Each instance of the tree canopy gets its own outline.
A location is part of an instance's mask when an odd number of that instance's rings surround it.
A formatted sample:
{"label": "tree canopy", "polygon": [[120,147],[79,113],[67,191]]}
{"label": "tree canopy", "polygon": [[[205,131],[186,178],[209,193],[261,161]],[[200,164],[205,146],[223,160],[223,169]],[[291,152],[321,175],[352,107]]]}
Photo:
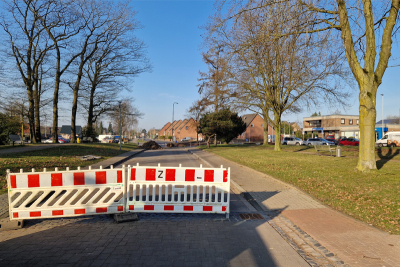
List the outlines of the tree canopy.
{"label": "tree canopy", "polygon": [[229,109],[222,109],[222,110],[215,112],[205,114],[199,121],[198,133],[202,133],[207,140],[207,145],[209,148],[210,140],[211,138],[217,136],[219,140],[224,141],[228,143],[234,138],[243,133],[246,129],[246,125],[238,114],[233,112]]}

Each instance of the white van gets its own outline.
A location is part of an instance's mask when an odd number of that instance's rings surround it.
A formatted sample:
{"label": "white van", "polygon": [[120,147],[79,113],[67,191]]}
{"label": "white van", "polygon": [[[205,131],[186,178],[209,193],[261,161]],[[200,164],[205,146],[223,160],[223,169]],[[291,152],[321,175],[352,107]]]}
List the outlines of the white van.
{"label": "white van", "polygon": [[388,132],[383,136],[384,137],[375,142],[378,147],[388,146],[391,147],[400,147],[400,132]]}

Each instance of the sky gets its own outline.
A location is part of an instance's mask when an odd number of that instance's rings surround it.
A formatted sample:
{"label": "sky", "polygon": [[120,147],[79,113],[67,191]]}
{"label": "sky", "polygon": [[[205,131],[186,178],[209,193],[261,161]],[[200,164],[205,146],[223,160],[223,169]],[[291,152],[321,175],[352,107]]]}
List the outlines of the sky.
{"label": "sky", "polygon": [[[208,17],[214,13],[213,6],[215,0],[131,0],[131,6],[137,13],[136,19],[144,27],[136,32],[137,36],[147,44],[147,55],[153,65],[153,71],[149,73],[143,73],[136,77],[131,85],[131,92],[124,92],[121,98],[130,97],[136,98],[134,104],[144,115],[139,121],[138,128],[148,130],[152,128],[161,129],[167,122],[172,120],[173,103],[178,102],[174,106],[174,119],[177,120],[186,118],[188,109],[195,100],[199,99],[198,88],[199,71],[206,71],[208,66],[202,61],[201,52],[202,36],[204,32],[201,28],[207,21]],[[379,94],[384,94],[384,115],[399,115],[400,111],[400,67],[387,69],[377,95],[377,121],[382,120],[382,98]],[[319,112],[323,115],[329,115],[339,109],[342,114],[353,115],[358,115],[358,89],[356,88],[347,100],[349,107],[344,110],[338,107],[328,108],[323,103],[319,106],[310,110],[305,109],[299,114],[284,114],[282,120],[292,122],[302,122],[303,117],[307,117],[315,112]],[[70,124],[70,103],[66,103],[68,107],[60,114],[59,126]],[[392,51],[393,57],[400,58],[400,49],[396,42]],[[85,125],[85,118],[82,114],[77,121],[79,125]],[[108,125],[109,119],[103,119],[103,125]]]}
{"label": "sky", "polygon": [[[202,62],[201,53],[201,47],[203,30],[199,28],[206,23],[208,17],[214,13],[213,7],[214,1],[210,0],[197,1],[193,0],[178,0],[174,1],[156,0],[136,0],[131,3],[133,8],[138,12],[137,18],[144,27],[137,34],[148,46],[148,54],[153,66],[153,71],[149,73],[144,73],[135,79],[131,93],[136,100],[134,105],[145,114],[139,121],[139,128],[149,129],[153,127],[159,129],[163,127],[165,123],[172,120],[173,103],[178,102],[174,106],[174,120],[184,119],[191,104],[199,98],[197,85],[199,76],[199,70],[203,71],[207,70],[207,66]],[[382,98],[379,94],[384,94],[384,116],[391,115],[399,115],[400,109],[400,67],[387,69],[377,95],[377,121],[382,118]],[[353,115],[358,115],[358,89],[351,90],[351,96],[348,100],[349,106],[346,110],[339,107],[327,108],[324,104],[311,110],[305,110],[297,114],[284,114],[283,120],[293,122],[302,122],[303,117],[307,117],[316,111],[324,115],[328,115],[339,109],[342,114]],[[398,54],[399,47],[395,45],[392,52]]]}

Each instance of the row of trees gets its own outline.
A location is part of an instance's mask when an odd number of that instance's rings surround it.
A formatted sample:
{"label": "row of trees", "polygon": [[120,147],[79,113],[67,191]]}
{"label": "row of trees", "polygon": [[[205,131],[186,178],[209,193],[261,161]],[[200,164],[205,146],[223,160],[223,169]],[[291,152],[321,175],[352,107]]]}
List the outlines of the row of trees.
{"label": "row of trees", "polygon": [[[133,33],[142,26],[135,20],[135,12],[128,6],[129,2],[123,1],[69,0],[4,0],[0,23],[6,37],[3,41],[3,55],[11,68],[7,71],[3,70],[9,86],[18,87],[21,80],[27,96],[28,106],[27,114],[32,142],[40,142],[41,111],[44,105],[52,102],[52,128],[53,142],[58,142],[57,133],[59,113],[59,102],[63,91],[71,103],[71,141],[74,142],[76,137],[76,124],[78,108],[85,110],[87,121],[87,133],[93,133],[93,125],[101,115],[119,110],[118,95],[124,89],[129,90],[131,79],[140,73],[150,70],[150,64],[144,53],[146,48],[143,42],[137,39]],[[20,78],[13,82],[15,73],[15,67]],[[52,97],[43,98],[52,91]]]}
{"label": "row of trees", "polygon": [[[281,132],[281,117],[284,112],[295,112],[320,104],[335,106],[346,105],[347,91],[348,85],[353,86],[355,80],[359,88],[360,134],[361,138],[359,158],[357,169],[361,171],[376,169],[374,129],[376,118],[376,93],[388,64],[391,53],[392,38],[398,18],[399,1],[382,2],[369,0],[355,1],[338,0],[334,1],[270,0],[238,0],[232,1],[216,0],[217,11],[205,27],[204,44],[207,52],[202,55],[209,68],[207,73],[200,73],[200,81],[199,92],[202,98],[194,104],[190,111],[192,113],[208,111],[229,106],[237,110],[251,110],[258,113],[264,118],[265,143],[268,123],[272,124],[277,132]],[[275,150],[280,152],[280,142],[275,142]]]}

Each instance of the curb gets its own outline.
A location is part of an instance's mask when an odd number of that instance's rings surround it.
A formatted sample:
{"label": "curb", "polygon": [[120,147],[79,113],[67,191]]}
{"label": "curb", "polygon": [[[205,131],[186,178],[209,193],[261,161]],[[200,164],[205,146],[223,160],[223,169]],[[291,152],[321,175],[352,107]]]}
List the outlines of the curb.
{"label": "curb", "polygon": [[[282,215],[280,214],[271,214],[263,210],[256,200],[254,200],[250,193],[245,190],[239,185],[231,179],[231,183],[235,186],[241,191],[241,195],[243,195],[256,210],[261,214],[266,217],[269,224],[289,243],[298,254],[312,266],[321,266],[306,254],[307,253],[296,244],[292,239],[277,223],[273,221],[273,217],[277,218],[284,223],[294,232],[310,247],[321,254],[325,259],[331,263],[327,265],[325,264],[322,266],[334,266],[347,267],[348,265],[343,262],[340,258],[336,256],[326,248],[301,229],[291,221]],[[285,183],[275,178],[260,172],[252,169],[246,166],[236,163],[224,158],[220,157],[221,158],[228,161],[263,175],[274,180],[290,187],[306,194],[305,192],[294,186]],[[200,160],[212,167],[210,163],[198,155],[193,151],[187,150],[192,154]],[[211,154],[215,156],[219,156],[209,152],[203,151]]]}

